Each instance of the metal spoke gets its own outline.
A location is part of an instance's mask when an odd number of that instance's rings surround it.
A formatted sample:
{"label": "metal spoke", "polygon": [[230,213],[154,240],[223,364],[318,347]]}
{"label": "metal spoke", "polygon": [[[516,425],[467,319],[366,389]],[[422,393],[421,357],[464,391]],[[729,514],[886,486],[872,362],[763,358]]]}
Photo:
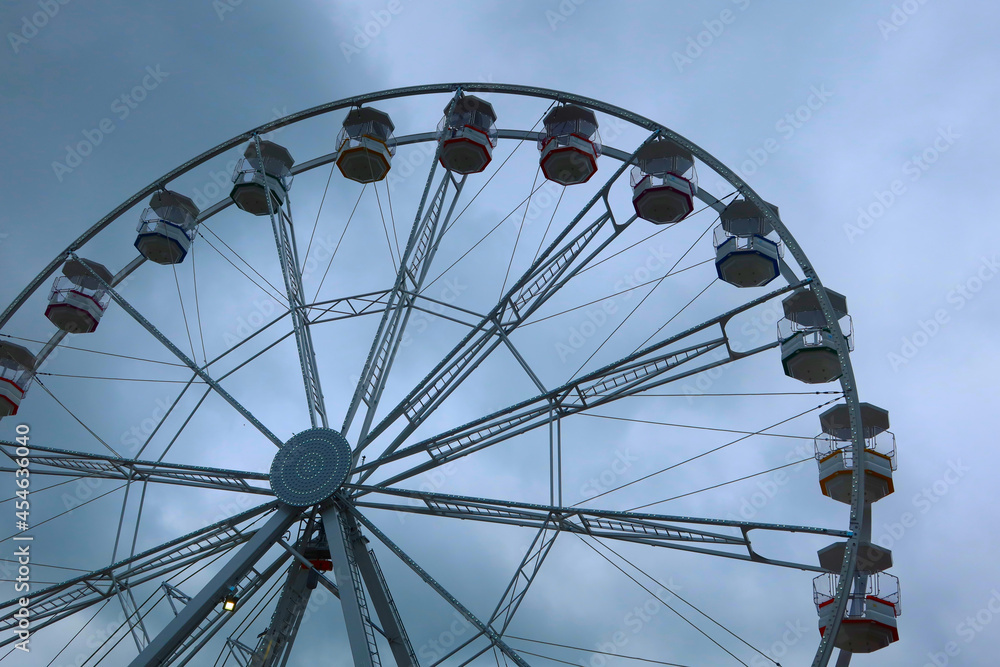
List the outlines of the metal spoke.
{"label": "metal spoke", "polygon": [[325,538],[317,529],[316,516],[312,514],[307,524],[301,532],[298,546],[314,560],[309,559],[282,539],[276,541],[294,560],[288,570],[280,596],[267,628],[259,637],[256,650],[251,650],[250,667],[277,667],[285,664],[289,658],[297,634],[303,620],[312,591],[318,583],[323,583],[336,597],[340,597],[339,588],[325,577],[316,567],[314,561],[329,560],[329,554]]}
{"label": "metal spoke", "polygon": [[360,538],[354,521],[348,513],[346,506],[334,503],[321,511],[326,532],[337,583],[341,593],[340,598],[353,659],[356,667],[380,667],[381,665],[361,577],[354,552],[353,541]]}
{"label": "metal spoke", "polygon": [[254,655],[254,650],[239,641],[229,637],[226,641],[226,648],[229,648],[230,653],[241,667],[249,667],[250,661]]}
{"label": "metal spoke", "polygon": [[560,415],[553,410],[550,410],[549,433],[549,467],[550,505],[562,505],[562,429]]}
{"label": "metal spoke", "polygon": [[115,586],[116,596],[120,603],[131,633],[136,644],[138,650],[141,651],[149,644],[150,639],[144,623],[143,617],[138,614],[139,609],[132,592],[131,588],[123,588],[116,579]]}
{"label": "metal spoke", "polygon": [[[252,509],[103,568],[68,580],[41,590],[32,597],[33,629],[38,630],[117,594],[119,587],[132,587],[157,579],[197,561],[225,552],[255,536],[257,531],[239,530],[237,526],[275,509],[278,503],[272,502]],[[14,614],[19,605],[16,598],[0,605],[0,633],[17,627],[18,620]],[[15,635],[0,642],[0,647],[16,640]]]}
{"label": "metal spoke", "polygon": [[[256,650],[247,648],[250,659],[248,664],[254,667],[273,667],[285,664],[290,653],[305,613],[312,589],[320,581],[332,589],[335,595],[339,595],[339,590],[317,571],[312,563],[282,539],[276,540],[293,560],[285,576],[285,583],[267,629],[259,635]],[[304,545],[306,536],[312,532],[314,526],[312,520],[302,534],[303,539],[299,543]]]}
{"label": "metal spoke", "polygon": [[174,602],[176,599],[180,604],[185,604],[191,600],[191,597],[184,593],[178,588],[166,582],[164,582],[161,586],[175,616],[179,613],[177,607]]}
{"label": "metal spoke", "polygon": [[[497,619],[504,617],[498,634],[503,636],[546,557],[551,549],[559,532],[550,522],[546,522],[539,530],[488,621],[488,626],[493,627]],[[484,634],[480,631],[453,648],[433,664],[438,665],[459,652]],[[481,652],[465,662],[472,662]]]}
{"label": "metal spoke", "polygon": [[[511,288],[493,309],[435,368],[423,381],[419,384],[369,433],[365,442],[359,443],[359,447],[365,446],[402,416],[408,421],[401,432],[383,452],[383,456],[396,450],[405,440],[461,383],[502,341],[499,333],[510,334],[619,235],[635,217],[620,225],[615,221],[607,198],[610,187],[617,181],[628,165],[626,160],[600,190]],[[611,234],[588,254],[588,247],[609,222],[612,227]],[[606,210],[590,222],[581,224],[598,203],[603,201]],[[640,148],[654,138],[655,134],[641,144]]]}
{"label": "metal spoke", "polygon": [[700,366],[696,369],[664,378],[659,377],[687,362],[724,346],[724,340],[716,339],[706,343],[654,356],[639,363],[622,364],[590,374],[530,400],[484,418],[474,423],[422,441],[362,466],[372,470],[386,463],[425,453],[430,456],[430,460],[413,466],[378,483],[388,486],[518,435],[554,422],[561,418],[604,405],[613,401],[702,371],[729,362],[730,358]]}
{"label": "metal spoke", "polygon": [[[178,348],[84,262],[79,262],[90,274],[125,311],[210,386],[264,435],[280,448],[284,443],[227,392],[201,368]],[[80,260],[74,253],[68,253],[71,259]]]}
{"label": "metal spoke", "polygon": [[256,574],[252,572],[253,566],[287,529],[300,517],[301,511],[278,503],[274,513],[267,521],[240,550],[154,639],[138,657],[130,663],[130,667],[146,667],[159,664],[171,657],[188,637],[203,630],[215,620],[211,615],[213,608],[219,609],[224,596],[234,587],[237,592],[252,584]]}
{"label": "metal spoke", "polygon": [[545,559],[551,550],[555,540],[559,533],[558,528],[551,522],[547,521],[539,530],[506,589],[503,596],[492,614],[489,622],[491,626],[502,617],[499,633],[503,635],[509,626],[516,612],[537,575]]}
{"label": "metal spoke", "polygon": [[[393,361],[396,355],[413,308],[415,297],[421,290],[434,257],[453,214],[466,180],[465,175],[457,183],[449,171],[443,174],[429,204],[427,200],[437,167],[440,150],[438,145],[427,179],[391,294],[344,421],[341,432],[347,433],[362,401],[366,406],[355,452],[356,459],[367,444],[365,439],[375,415]],[[448,201],[451,185],[454,189]]]}
{"label": "metal spoke", "polygon": [[480,620],[432,577],[365,517],[352,506],[347,506],[351,514],[371,532],[426,583],[482,633],[486,635],[491,642],[520,667],[530,667],[509,645],[504,642],[498,633]]}
{"label": "metal spoke", "polygon": [[[381,465],[422,453],[428,454],[432,460],[415,466],[380,483],[389,485],[533,429],[552,423],[563,417],[597,407],[761,352],[777,346],[776,342],[738,353],[730,348],[725,326],[732,317],[800,286],[787,286],[762,296],[723,314],[631,354],[603,368],[591,372],[552,390],[459,427],[431,437],[357,467],[366,473],[365,478]],[[728,355],[724,358],[672,374],[675,369],[712,351],[724,348]],[[678,349],[662,350],[715,327],[719,327],[719,337]]]}
{"label": "metal spoke", "polygon": [[282,664],[282,658],[290,654],[293,645],[310,597],[311,589],[307,586],[310,572],[297,562],[293,562],[287,571],[285,583],[267,629],[260,635],[256,649],[251,650],[252,655],[249,664],[255,667],[271,667]]}
{"label": "metal spoke", "polygon": [[[169,657],[158,664],[182,667],[194,660],[205,646],[234,615],[222,608],[221,599],[216,601],[214,607],[210,607],[208,615],[186,636]],[[288,554],[282,553],[265,569],[259,572],[252,568],[249,573],[232,586],[232,592],[244,602],[252,597],[282,568],[289,558]],[[191,599],[184,608],[194,603],[196,599]],[[175,619],[184,613],[183,610]]]}
{"label": "metal spoke", "polygon": [[[251,486],[247,480],[268,481],[267,474],[114,457],[53,448],[33,444],[32,473],[131,481],[156,482],[212,489],[269,495],[274,496],[269,488]],[[18,444],[7,441],[0,441],[0,451],[13,460],[17,458],[15,452]],[[73,472],[62,473],[46,470],[35,470],[33,466],[47,466]]]}
{"label": "metal spoke", "polygon": [[253,138],[258,162],[257,170],[266,191],[265,198],[279,257],[297,345],[310,419],[313,427],[328,427],[326,411],[311,334],[308,328],[308,314],[306,307],[299,260],[292,222],[290,196],[285,192],[285,204],[275,211],[274,203],[264,171],[264,161],[261,151],[260,136],[256,133]]}
{"label": "metal spoke", "polygon": [[369,550],[358,532],[352,544],[355,558],[362,578],[365,583],[377,615],[383,627],[383,634],[387,638],[395,660],[398,667],[418,667],[419,663],[385,579],[373,550]]}
{"label": "metal spoke", "polygon": [[[765,558],[753,550],[748,534],[753,530],[849,537],[849,531],[804,526],[615,511],[560,507],[415,491],[365,486],[352,486],[357,491],[420,500],[422,504],[395,504],[363,499],[355,499],[355,505],[361,507],[529,527],[541,530],[551,525],[555,530],[676,549],[809,571],[825,572],[818,566]],[[690,546],[684,543],[703,544],[742,548],[746,553],[729,552]],[[740,535],[730,535],[706,530],[697,526],[727,527],[740,530]]]}

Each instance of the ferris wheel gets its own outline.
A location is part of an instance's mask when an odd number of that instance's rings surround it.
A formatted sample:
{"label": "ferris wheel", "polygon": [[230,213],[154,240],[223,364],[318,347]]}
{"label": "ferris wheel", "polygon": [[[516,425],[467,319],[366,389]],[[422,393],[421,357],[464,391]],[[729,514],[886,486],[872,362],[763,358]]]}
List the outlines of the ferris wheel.
{"label": "ferris wheel", "polygon": [[[155,180],[93,225],[37,275],[0,317],[0,408],[10,479],[31,479],[31,521],[9,540],[30,534],[36,560],[28,605],[14,597],[0,609],[0,648],[18,644],[26,615],[32,637],[62,637],[63,651],[78,651],[85,627],[108,605],[121,610],[121,623],[82,653],[88,664],[170,665],[224,663],[260,667],[293,664],[308,625],[337,622],[355,665],[545,664],[566,660],[559,636],[525,637],[517,621],[587,584],[572,577],[579,549],[650,592],[725,660],[778,662],[767,641],[727,629],[746,609],[703,611],[622,554],[697,559],[714,580],[793,575],[819,616],[814,665],[840,664],[898,641],[899,590],[889,550],[872,542],[871,504],[893,492],[896,450],[886,410],[861,401],[851,365],[853,330],[845,296],[825,287],[781,218],[736,172],[675,131],[625,109],[574,94],[519,85],[455,83],[402,88],[352,97],[288,115],[224,142]],[[787,497],[720,495],[744,482],[799,465],[761,443],[781,436],[805,440],[819,475],[818,503]],[[453,563],[490,559],[470,552],[485,540],[496,553],[519,549],[503,581],[473,587]],[[772,430],[804,415],[818,417],[820,435],[779,435]],[[339,612],[309,605],[323,591],[339,599]],[[485,614],[468,590],[494,591]],[[75,542],[102,544],[100,565]],[[426,629],[455,625],[447,642]],[[587,617],[616,607],[602,598]],[[238,508],[224,498],[259,498]],[[754,520],[782,513],[803,520]],[[444,563],[426,562],[436,547]]]}

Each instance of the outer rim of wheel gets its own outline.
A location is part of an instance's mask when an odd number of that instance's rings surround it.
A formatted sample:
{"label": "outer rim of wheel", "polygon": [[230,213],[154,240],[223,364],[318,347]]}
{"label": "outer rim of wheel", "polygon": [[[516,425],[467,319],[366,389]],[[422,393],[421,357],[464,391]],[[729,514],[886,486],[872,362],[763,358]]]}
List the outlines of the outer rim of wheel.
{"label": "outer rim of wheel", "polygon": [[847,342],[828,296],[812,265],[787,228],[764,200],[740,176],[703,148],[665,126],[622,108],[591,98],[552,89],[512,84],[496,84],[467,82],[435,84],[397,88],[354,96],[317,106],[279,118],[240,134],[202,153],[163,175],[130,197],[93,225],[52,260],[21,292],[0,315],[0,330],[10,319],[58,268],[70,253],[76,252],[115,220],[162,187],[211,159],[249,140],[256,134],[265,134],[298,122],[346,108],[384,100],[420,95],[451,93],[458,91],[509,94],[578,104],[620,119],[668,138],[686,148],[703,163],[724,179],[763,213],[811,284],[830,330],[834,335],[833,341],[843,372],[839,380],[849,411],[852,439],[852,455],[858,464],[853,467],[849,529],[851,533],[846,545],[835,602],[833,627],[822,636],[812,665],[827,665],[846,609],[856,568],[856,554],[864,529],[864,464],[865,451],[859,397]]}

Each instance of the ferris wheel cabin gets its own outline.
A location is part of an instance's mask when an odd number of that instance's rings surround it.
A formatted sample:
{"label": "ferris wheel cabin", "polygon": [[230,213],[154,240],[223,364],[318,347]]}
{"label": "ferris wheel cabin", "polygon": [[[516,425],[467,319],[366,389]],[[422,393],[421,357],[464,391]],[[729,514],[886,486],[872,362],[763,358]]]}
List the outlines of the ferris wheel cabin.
{"label": "ferris wheel cabin", "polygon": [[[870,653],[883,648],[898,640],[897,617],[901,614],[899,580],[895,576],[884,573],[875,573],[867,577],[864,590],[851,592],[838,634],[834,641],[836,647],[852,653]],[[835,594],[839,580],[839,574],[822,574],[814,580],[814,602],[819,613],[819,631],[822,637],[835,617]]]}
{"label": "ferris wheel cabin", "polygon": [[[841,502],[850,504],[853,450],[848,404],[838,404],[819,415],[822,432],[815,440],[816,457],[819,464],[820,485],[824,495]],[[870,504],[893,492],[892,473],[896,468],[895,436],[890,432],[888,411],[866,402],[860,404],[863,437],[865,445],[865,502]],[[871,573],[884,571],[892,566],[891,551],[873,543],[861,541],[856,558],[859,571]],[[831,572],[839,572],[847,542],[838,542],[818,551],[820,566]]]}
{"label": "ferris wheel cabin", "polygon": [[140,253],[150,261],[164,265],[179,264],[184,260],[195,234],[196,220],[200,211],[190,198],[171,191],[164,190],[154,194],[142,215],[137,230],[139,234],[134,245]]}
{"label": "ferris wheel cabin", "polygon": [[[850,425],[847,404],[841,404],[833,407],[820,415],[822,433],[815,438],[815,450],[819,468],[820,485],[824,495],[843,503],[851,503],[852,470],[854,466]],[[894,435],[889,430],[888,411],[868,403],[861,403],[863,437],[865,444],[865,503],[872,503],[894,492],[892,474],[897,467]]]}
{"label": "ferris wheel cabin", "polygon": [[444,110],[445,114],[438,127],[438,137],[441,142],[440,155],[440,163],[445,169],[458,174],[469,174],[482,172],[491,162],[492,152],[497,143],[496,114],[491,104],[477,97],[464,95],[447,104]]}
{"label": "ferris wheel cabin", "polygon": [[[843,371],[834,343],[833,332],[829,329],[815,293],[807,288],[794,293],[782,301],[785,318],[778,322],[778,338],[781,344],[782,365],[787,376],[810,384],[831,382],[839,378]],[[831,290],[826,290],[836,315],[845,333],[849,347],[853,349],[853,334],[847,309],[846,297]]]}
{"label": "ferris wheel cabin", "polygon": [[565,104],[553,108],[543,119],[544,129],[537,142],[540,152],[540,168],[547,179],[565,186],[587,182],[597,171],[597,159],[601,154],[602,148],[596,115],[588,109],[570,104]]}
{"label": "ferris wheel cabin", "polygon": [[[736,199],[720,214],[721,224],[715,229],[716,266],[719,279],[738,287],[759,287],[767,284],[780,274],[779,261],[781,253],[780,244],[766,237],[775,231],[756,205],[744,199]],[[777,207],[772,206],[773,211],[777,214]]]}
{"label": "ferris wheel cabin", "polygon": [[636,213],[639,217],[655,224],[672,224],[680,221],[692,213],[695,194],[697,190],[697,178],[692,152],[666,139],[658,139],[643,145],[636,154],[637,166],[633,167],[631,174],[631,184],[633,191],[633,202]]}
{"label": "ferris wheel cabin", "polygon": [[108,285],[114,278],[107,268],[96,262],[83,259],[66,261],[62,270],[64,275],[57,278],[54,282],[45,314],[48,319],[60,329],[69,333],[89,333],[95,331],[110,300],[110,296],[103,285],[93,274],[97,274]]}
{"label": "ferris wheel cabin", "polygon": [[19,406],[34,376],[36,360],[33,354],[24,347],[11,343],[0,341],[0,418],[17,414]]}
{"label": "ferris wheel cabin", "polygon": [[337,166],[345,177],[360,183],[371,183],[383,180],[390,169],[392,156],[395,154],[396,142],[393,134],[394,126],[388,115],[371,107],[360,107],[349,111],[337,140],[338,151]]}
{"label": "ferris wheel cabin", "polygon": [[[234,184],[230,197],[240,209],[257,216],[264,216],[277,209],[284,204],[293,179],[291,168],[294,164],[294,160],[287,149],[280,145],[270,141],[260,140],[260,150],[258,156],[257,141],[251,141],[244,152],[244,156],[237,165],[233,175]],[[269,207],[266,192],[270,192],[271,202]]]}

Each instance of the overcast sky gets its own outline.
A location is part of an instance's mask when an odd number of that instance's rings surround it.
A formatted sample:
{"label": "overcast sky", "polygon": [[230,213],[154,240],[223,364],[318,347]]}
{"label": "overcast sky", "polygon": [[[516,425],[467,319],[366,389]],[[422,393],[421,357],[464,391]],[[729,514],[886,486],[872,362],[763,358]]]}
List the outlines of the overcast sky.
{"label": "overcast sky", "polygon": [[[822,3],[727,0],[681,3],[536,0],[532,2],[324,2],[3,0],[0,4],[0,123],[5,168],[0,179],[0,303],[5,305],[80,233],[147,184],[214,145],[280,116],[356,94],[421,84],[458,81],[526,84],[584,95],[634,111],[684,135],[737,171],[761,196],[779,206],[782,218],[827,286],[847,296],[857,344],[852,358],[862,399],[888,409],[900,454],[894,494],[874,505],[873,537],[892,549],[903,602],[898,644],[853,661],[857,665],[989,664],[1000,648],[992,622],[1000,605],[994,486],[996,384],[1000,233],[988,208],[998,150],[997,10],[986,3],[922,0]],[[560,537],[510,634],[591,649],[625,638],[611,651],[683,664],[738,664],[571,535]],[[317,226],[304,281],[307,292],[330,298],[390,287],[393,272],[386,235],[406,238],[426,175],[426,152],[401,147],[380,199],[334,173],[321,210],[329,166],[299,176],[292,188],[300,254]],[[650,548],[611,545],[782,665],[808,663],[818,640],[810,574]],[[508,213],[516,214],[427,291],[429,297],[483,313],[526,267],[550,217],[565,227],[588,197],[575,191],[539,190],[534,214],[515,207],[531,190],[537,158],[534,146],[501,141],[496,158],[513,157],[443,245],[430,274],[437,277]],[[145,266],[122,292],[182,349],[212,357],[277,313],[277,302],[221,258],[215,235],[195,240],[202,335],[192,319],[190,344],[177,297],[180,283],[188,318],[194,318],[192,267]],[[534,534],[531,530],[372,512],[371,518],[475,612],[488,617]],[[835,396],[714,398],[705,393],[820,391],[782,377],[778,353],[772,350],[711,378],[670,387],[693,398],[639,398],[602,411],[605,415],[754,431],[815,407]],[[615,487],[725,442],[725,434],[579,417],[564,422],[567,505],[591,496],[602,471]],[[590,311],[583,309],[540,323],[514,340],[548,387],[626,355],[713,279],[711,262],[665,282],[605,347],[610,324],[575,346]],[[822,497],[810,461],[779,478],[762,476],[645,511],[847,528],[847,508]],[[540,315],[604,298],[620,321],[646,290],[608,296],[680,261],[680,269],[713,257],[705,212],[570,283]],[[71,411],[122,455],[158,421],[183,384],[118,382],[49,376],[42,380]],[[540,431],[455,464],[442,479],[420,478],[441,491],[548,503],[545,434]],[[758,438],[759,442],[609,495],[589,505],[622,510],[716,484],[810,455],[808,440]],[[219,398],[211,396],[167,456],[168,461],[266,472],[274,448]],[[285,342],[226,386],[283,440],[308,426],[294,346]],[[86,570],[108,563],[124,496],[118,491],[40,529],[36,562]],[[151,487],[138,543],[147,548],[267,499]],[[510,354],[489,361],[417,436],[433,434],[537,393]],[[378,322],[377,316],[346,321],[315,334],[332,423],[339,424]],[[415,645],[425,650],[447,633],[454,614],[387,551],[377,550]],[[383,413],[461,338],[463,327],[426,315],[402,351]],[[37,385],[21,407],[36,443],[106,454],[106,450]],[[208,226],[278,288],[281,282],[267,220],[229,209]],[[177,362],[114,304],[95,334],[68,338],[68,345]],[[66,350],[47,368],[51,373],[187,380],[186,370]],[[348,653],[338,606],[325,600],[304,626],[292,662]],[[342,111],[275,134],[299,162],[333,151]],[[116,271],[133,258],[138,205],[80,252]],[[763,293],[715,283],[664,332],[676,332]],[[401,135],[434,129],[448,95],[383,103]],[[170,185],[201,203],[214,203],[239,147]],[[2,333],[45,341],[55,330],[43,316],[49,279]],[[5,658],[11,665],[46,665],[93,611],[37,637],[33,652]],[[549,102],[493,95],[500,128],[531,130]],[[106,481],[96,491],[72,484],[36,499],[35,522],[115,487]],[[762,552],[815,562],[815,550],[831,540],[761,538]],[[76,664],[96,626],[114,628],[117,609],[109,606],[52,665]],[[757,654],[682,604],[676,608],[749,663]],[[631,152],[644,137],[601,116],[605,144]],[[599,667],[590,654],[512,640],[521,649]],[[772,340],[773,324],[747,321],[738,329],[748,345]],[[813,411],[775,430],[809,438],[820,431]],[[356,202],[359,209],[321,290],[319,281]],[[731,191],[706,167],[700,184],[720,198]],[[136,652],[128,637],[105,664],[126,664]],[[617,249],[656,231],[640,219]],[[635,630],[628,613],[648,603],[656,611]],[[37,567],[35,577],[56,582],[69,571]],[[152,633],[170,618],[163,603],[149,620]],[[614,203],[628,217],[628,188],[618,187]],[[159,457],[170,438],[160,436],[143,458]],[[269,615],[266,611],[243,639],[251,645]],[[595,183],[620,165],[604,156]],[[12,440],[17,420],[3,419],[0,437]],[[773,492],[761,509],[745,504],[768,488]],[[190,411],[204,389],[196,387],[180,404]],[[470,176],[466,204],[487,178]],[[181,587],[192,596],[206,574]],[[379,209],[392,207],[386,231]],[[135,497],[125,516],[134,527]]]}

